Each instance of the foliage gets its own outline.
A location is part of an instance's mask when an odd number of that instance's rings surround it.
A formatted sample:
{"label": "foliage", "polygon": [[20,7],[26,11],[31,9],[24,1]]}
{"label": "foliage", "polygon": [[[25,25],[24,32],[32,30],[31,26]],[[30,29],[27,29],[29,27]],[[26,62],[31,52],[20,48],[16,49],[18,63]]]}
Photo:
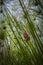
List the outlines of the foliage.
{"label": "foliage", "polygon": [[[41,4],[40,0],[39,1],[37,0],[31,0],[30,4],[29,5],[29,10],[28,7],[27,8],[24,2],[24,0],[19,0],[19,4],[23,12],[23,17],[24,21],[23,19],[24,25],[21,20],[16,20],[18,19],[14,16],[12,14],[8,8],[7,7],[5,3],[4,4],[5,7],[1,10],[3,10],[3,14],[5,17],[4,23],[5,21],[6,23],[7,24],[2,23],[4,24],[4,28],[2,25],[1,31],[3,32],[0,32],[0,39],[8,41],[6,42],[5,43],[4,49],[5,47],[5,49],[2,54],[4,55],[0,56],[1,58],[0,65],[43,65],[43,42],[42,42],[40,37],[38,33],[37,32],[41,33],[40,32],[40,29],[36,23],[35,21],[36,19],[35,18],[37,17],[41,19],[43,22],[43,19],[42,14],[40,18],[39,15],[41,14],[40,10],[36,11],[38,10],[31,9],[31,6],[35,6],[40,5],[41,8],[43,8],[43,6]],[[23,35],[25,31],[29,34],[26,36],[30,36],[30,38],[27,42],[26,39],[24,37],[24,35]],[[32,16],[30,10],[32,10],[33,15]],[[5,34],[6,32],[6,36]],[[42,31],[41,32],[42,34]]]}

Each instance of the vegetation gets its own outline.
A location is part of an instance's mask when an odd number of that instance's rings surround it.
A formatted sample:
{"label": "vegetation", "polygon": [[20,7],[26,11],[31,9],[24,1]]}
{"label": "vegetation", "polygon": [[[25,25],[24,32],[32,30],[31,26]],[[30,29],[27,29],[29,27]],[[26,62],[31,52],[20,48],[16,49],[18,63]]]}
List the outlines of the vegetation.
{"label": "vegetation", "polygon": [[[10,10],[6,5],[6,1],[2,0],[0,2],[1,7],[0,14],[1,15],[2,14],[4,18],[3,21],[1,18],[0,21],[0,65],[43,65],[43,29],[42,31],[43,27],[42,29],[43,23],[43,11],[42,13],[43,7],[42,1],[43,3],[43,1],[37,0],[27,0],[28,2],[28,6],[26,5],[24,0],[18,0],[20,8],[21,8],[22,12],[22,16],[18,18],[17,19],[17,15],[15,16],[14,14],[13,16]],[[38,23],[37,25],[37,21],[39,21]],[[38,10],[37,8],[38,6]],[[15,7],[14,8],[15,10]]]}

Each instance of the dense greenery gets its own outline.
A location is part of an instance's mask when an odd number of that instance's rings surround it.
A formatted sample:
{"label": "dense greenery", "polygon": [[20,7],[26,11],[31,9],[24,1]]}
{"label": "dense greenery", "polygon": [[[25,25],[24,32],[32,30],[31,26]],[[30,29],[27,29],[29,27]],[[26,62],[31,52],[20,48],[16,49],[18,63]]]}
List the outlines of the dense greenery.
{"label": "dense greenery", "polygon": [[[43,65],[43,10],[42,12],[43,8],[43,4],[42,3],[43,1],[41,0],[42,1],[38,0],[26,0],[27,2],[27,6],[25,0],[17,0],[17,4],[18,2],[19,6],[21,9],[20,11],[22,12],[19,12],[23,14],[17,14],[19,15],[15,14],[17,15],[13,15],[13,13],[12,14],[10,10],[6,5],[6,0],[0,0],[1,9],[0,10],[0,16],[4,17],[2,18],[0,18],[0,65]],[[13,12],[15,12],[16,6],[12,6],[14,11]],[[17,16],[20,15],[19,17]]]}

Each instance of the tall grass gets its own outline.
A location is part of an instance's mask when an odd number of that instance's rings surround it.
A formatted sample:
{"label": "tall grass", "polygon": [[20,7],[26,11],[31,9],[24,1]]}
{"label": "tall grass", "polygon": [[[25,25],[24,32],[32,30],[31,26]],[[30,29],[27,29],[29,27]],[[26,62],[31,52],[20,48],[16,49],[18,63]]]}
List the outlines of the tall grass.
{"label": "tall grass", "polygon": [[[35,27],[35,25],[31,18],[31,19],[28,11],[24,3],[23,0],[19,0],[20,5],[21,7],[25,16],[25,19],[27,20],[28,29],[29,30],[28,33],[29,35],[30,35],[30,40],[27,41],[24,39],[23,33],[26,30],[27,31],[27,29],[26,29],[27,27],[23,26],[20,22],[20,21],[17,20],[11,13],[8,8],[5,6],[5,4],[4,4],[5,7],[3,8],[3,14],[5,16],[5,21],[7,25],[9,27],[12,33],[12,34],[9,33],[10,32],[9,29],[6,30],[7,35],[6,34],[7,46],[6,46],[7,50],[5,51],[5,56],[3,57],[2,62],[0,62],[1,63],[1,65],[43,65],[43,44],[42,41],[40,39],[39,35],[37,34],[37,31]],[[9,40],[10,40],[10,45],[9,45]],[[31,38],[31,36],[33,37]],[[7,38],[7,37],[9,37]],[[29,34],[30,33],[30,34]],[[13,35],[12,34],[13,34]],[[11,36],[12,35],[12,36]],[[12,36],[13,36],[13,37]],[[9,38],[9,39],[8,39]],[[8,39],[8,40],[7,40]]]}

